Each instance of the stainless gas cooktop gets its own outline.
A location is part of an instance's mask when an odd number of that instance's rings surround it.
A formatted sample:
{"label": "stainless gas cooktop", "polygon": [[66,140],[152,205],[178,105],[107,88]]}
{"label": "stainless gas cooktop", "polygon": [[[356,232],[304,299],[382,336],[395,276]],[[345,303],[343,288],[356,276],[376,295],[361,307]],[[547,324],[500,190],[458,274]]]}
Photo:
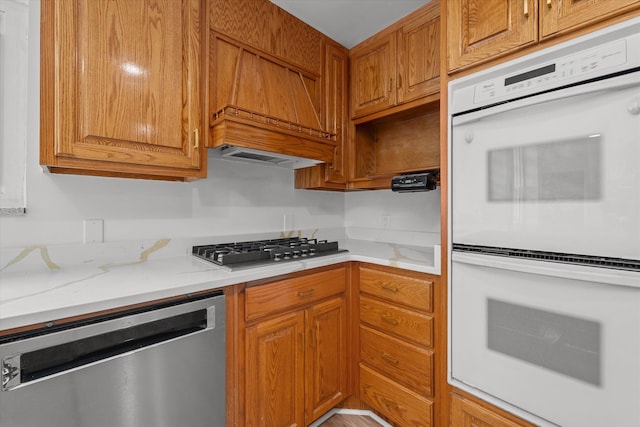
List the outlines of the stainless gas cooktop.
{"label": "stainless gas cooktop", "polygon": [[290,261],[301,261],[322,256],[338,254],[348,250],[338,248],[338,242],[297,237],[288,238],[217,244],[194,246],[191,253],[197,257],[217,265],[235,269],[260,266]]}

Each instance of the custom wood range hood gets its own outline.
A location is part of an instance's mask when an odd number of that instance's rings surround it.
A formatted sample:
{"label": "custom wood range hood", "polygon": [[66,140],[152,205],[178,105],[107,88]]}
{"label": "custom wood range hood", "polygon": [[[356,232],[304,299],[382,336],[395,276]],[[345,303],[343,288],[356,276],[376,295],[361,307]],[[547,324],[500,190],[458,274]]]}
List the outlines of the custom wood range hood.
{"label": "custom wood range hood", "polygon": [[[215,35],[212,41],[212,57],[216,63],[211,69],[210,110],[211,136],[208,147],[214,149],[214,155],[220,155],[223,150],[230,146],[242,151],[249,151],[248,157],[263,158],[277,158],[282,155],[329,163],[333,161],[336,142],[336,135],[325,130],[320,115],[320,76],[292,65],[227,37]],[[302,167],[314,164],[301,162]]]}

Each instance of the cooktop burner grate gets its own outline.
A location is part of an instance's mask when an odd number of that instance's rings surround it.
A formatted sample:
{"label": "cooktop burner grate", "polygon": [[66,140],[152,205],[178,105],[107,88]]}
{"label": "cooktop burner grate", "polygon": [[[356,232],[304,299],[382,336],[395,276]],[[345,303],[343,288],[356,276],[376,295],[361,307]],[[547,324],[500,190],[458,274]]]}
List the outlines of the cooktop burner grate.
{"label": "cooktop burner grate", "polygon": [[240,242],[193,246],[191,253],[195,256],[217,265],[231,267],[248,267],[271,263],[295,260],[299,261],[320,256],[336,254],[347,251],[338,248],[338,243],[321,240],[297,237],[266,240]]}

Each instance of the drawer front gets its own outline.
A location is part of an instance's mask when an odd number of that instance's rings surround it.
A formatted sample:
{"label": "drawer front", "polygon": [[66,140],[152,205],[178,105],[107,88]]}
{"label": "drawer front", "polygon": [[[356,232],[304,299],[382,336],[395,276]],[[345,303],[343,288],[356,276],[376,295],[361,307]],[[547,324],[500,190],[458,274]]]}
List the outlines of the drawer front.
{"label": "drawer front", "polygon": [[253,320],[269,314],[285,311],[310,304],[333,295],[341,294],[345,291],[346,283],[346,266],[335,269],[314,273],[308,275],[246,288],[245,300],[246,320]]}
{"label": "drawer front", "polygon": [[431,347],[433,342],[433,318],[428,315],[416,312],[362,296],[360,299],[360,318],[362,322],[375,327],[383,331],[426,347]]}
{"label": "drawer front", "polygon": [[428,427],[432,425],[432,420],[433,404],[430,400],[426,399],[390,380],[361,364],[360,369],[360,392],[362,401],[371,406],[378,412],[401,426]]}
{"label": "drawer front", "polygon": [[411,277],[360,267],[360,291],[386,300],[404,305],[424,311],[430,312],[433,310],[432,301],[432,294],[433,282],[430,280],[423,280]]}
{"label": "drawer front", "polygon": [[433,353],[429,351],[388,336],[365,326],[360,326],[360,354],[361,362],[371,367],[397,382],[426,397],[432,396],[433,360]]}

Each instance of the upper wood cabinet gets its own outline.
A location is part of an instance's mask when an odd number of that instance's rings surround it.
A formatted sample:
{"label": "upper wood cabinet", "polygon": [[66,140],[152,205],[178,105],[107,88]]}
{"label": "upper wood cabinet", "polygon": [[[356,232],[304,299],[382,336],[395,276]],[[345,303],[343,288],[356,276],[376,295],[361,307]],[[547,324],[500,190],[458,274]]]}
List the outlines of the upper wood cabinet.
{"label": "upper wood cabinet", "polygon": [[510,53],[548,38],[614,17],[618,16],[639,7],[640,1],[636,0],[575,0],[571,1],[549,0],[459,0],[447,2],[448,54],[448,69],[452,71]]}
{"label": "upper wood cabinet", "polygon": [[356,46],[350,50],[351,90],[351,117],[356,118],[384,110],[390,107],[423,97],[429,94],[439,91],[439,71],[440,57],[439,53],[440,37],[439,2],[435,0],[419,10]]}
{"label": "upper wood cabinet", "polygon": [[397,47],[396,43],[397,35],[395,31],[387,34],[379,34],[352,48],[350,52],[351,88],[351,116],[355,118],[387,108],[396,104],[396,67],[397,63],[396,52]]}
{"label": "upper wood cabinet", "polygon": [[41,58],[41,143],[40,162],[53,172],[162,179],[187,180],[206,176],[206,160],[203,141],[207,132],[203,126],[202,69],[202,34],[201,19],[206,7],[202,0],[148,1],[114,0],[44,0],[42,5]]}
{"label": "upper wood cabinet", "polygon": [[325,42],[322,81],[322,108],[325,125],[325,129],[336,136],[334,153],[332,162],[297,170],[295,174],[295,188],[330,190],[345,190],[347,182],[347,172],[348,160],[347,156],[348,102],[348,53],[347,49],[328,39]]}

